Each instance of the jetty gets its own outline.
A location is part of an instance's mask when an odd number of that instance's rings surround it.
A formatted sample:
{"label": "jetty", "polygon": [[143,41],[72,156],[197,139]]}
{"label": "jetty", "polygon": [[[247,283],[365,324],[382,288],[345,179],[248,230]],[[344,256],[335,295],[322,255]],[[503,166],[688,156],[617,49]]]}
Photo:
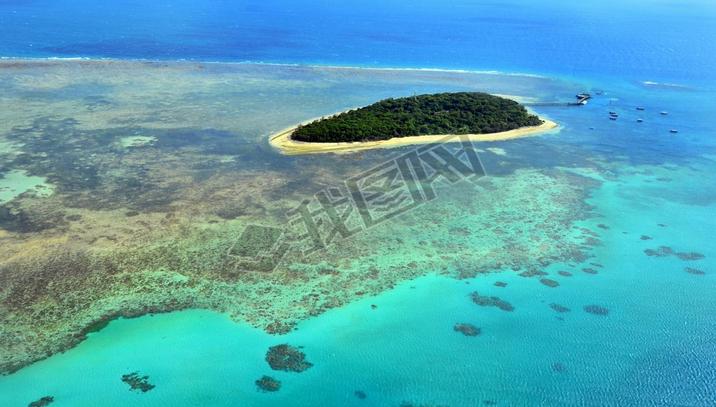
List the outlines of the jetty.
{"label": "jetty", "polygon": [[575,102],[543,102],[527,103],[523,103],[524,106],[582,106],[587,104],[588,100],[592,98],[591,94],[582,92],[576,95],[577,101]]}

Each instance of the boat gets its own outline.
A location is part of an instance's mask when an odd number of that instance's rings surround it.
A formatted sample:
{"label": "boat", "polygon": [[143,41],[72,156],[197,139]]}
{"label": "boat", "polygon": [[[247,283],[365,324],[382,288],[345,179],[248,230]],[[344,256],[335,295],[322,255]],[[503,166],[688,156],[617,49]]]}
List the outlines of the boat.
{"label": "boat", "polygon": [[577,100],[578,98],[577,104],[580,105],[586,105],[588,100],[592,97],[591,96],[589,93],[580,93],[576,95]]}
{"label": "boat", "polygon": [[642,121],[644,120],[640,118],[636,120],[638,123],[644,122]]}
{"label": "boat", "polygon": [[674,129],[673,129],[672,130],[671,128],[670,133],[675,133],[673,134],[678,133],[678,130]]}
{"label": "boat", "polygon": [[645,108],[641,106],[639,106],[635,108],[637,109],[635,110],[644,111],[645,109]]}
{"label": "boat", "polygon": [[668,112],[666,111],[661,111],[660,114],[663,115],[668,115]]}

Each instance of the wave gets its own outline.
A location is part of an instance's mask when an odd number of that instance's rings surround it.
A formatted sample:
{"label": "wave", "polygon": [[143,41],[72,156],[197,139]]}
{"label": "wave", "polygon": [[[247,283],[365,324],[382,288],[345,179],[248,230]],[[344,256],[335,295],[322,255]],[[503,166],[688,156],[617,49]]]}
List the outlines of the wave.
{"label": "wave", "polygon": [[382,71],[413,71],[455,73],[527,77],[534,78],[548,78],[547,76],[532,73],[514,72],[495,70],[480,70],[449,68],[427,67],[390,67],[370,66],[348,65],[332,65],[312,63],[283,63],[247,60],[245,61],[213,61],[189,59],[168,59],[132,58],[88,57],[28,57],[0,56],[0,61],[90,61],[113,62],[174,63],[193,63],[227,65],[258,65],[288,67],[302,67],[328,69],[344,69],[359,70]]}
{"label": "wave", "polygon": [[693,90],[694,88],[690,86],[686,85],[673,83],[663,82],[650,81],[642,81],[641,83],[643,86],[657,88],[678,89]]}

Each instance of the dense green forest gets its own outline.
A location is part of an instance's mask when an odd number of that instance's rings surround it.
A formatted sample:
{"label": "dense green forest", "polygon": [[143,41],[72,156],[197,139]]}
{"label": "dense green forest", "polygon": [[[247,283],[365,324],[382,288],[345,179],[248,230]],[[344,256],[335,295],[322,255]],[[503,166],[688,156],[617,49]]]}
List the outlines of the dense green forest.
{"label": "dense green forest", "polygon": [[312,142],[338,142],[383,140],[395,137],[446,134],[477,134],[501,132],[527,126],[541,125],[542,121],[537,116],[529,114],[525,108],[515,101],[484,93],[469,92],[444,93],[383,100],[372,105],[343,113],[298,127],[291,136],[294,140]]}

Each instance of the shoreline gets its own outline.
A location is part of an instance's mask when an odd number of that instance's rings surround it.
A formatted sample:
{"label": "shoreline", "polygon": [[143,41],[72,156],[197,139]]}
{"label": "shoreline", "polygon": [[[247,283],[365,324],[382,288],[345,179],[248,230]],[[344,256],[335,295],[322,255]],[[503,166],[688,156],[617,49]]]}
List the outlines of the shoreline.
{"label": "shoreline", "polygon": [[[322,154],[326,153],[345,154],[368,150],[394,148],[412,145],[430,144],[444,142],[451,142],[450,138],[457,142],[466,137],[471,142],[487,142],[502,141],[533,136],[558,130],[560,125],[544,117],[538,117],[543,121],[542,125],[525,127],[497,133],[471,134],[456,135],[452,134],[429,135],[398,137],[385,140],[358,142],[348,142],[318,143],[298,141],[291,139],[291,135],[298,126],[310,123],[321,118],[311,119],[282,130],[269,136],[268,141],[271,146],[281,154],[288,155]],[[334,116],[344,112],[339,112],[325,117]]]}

